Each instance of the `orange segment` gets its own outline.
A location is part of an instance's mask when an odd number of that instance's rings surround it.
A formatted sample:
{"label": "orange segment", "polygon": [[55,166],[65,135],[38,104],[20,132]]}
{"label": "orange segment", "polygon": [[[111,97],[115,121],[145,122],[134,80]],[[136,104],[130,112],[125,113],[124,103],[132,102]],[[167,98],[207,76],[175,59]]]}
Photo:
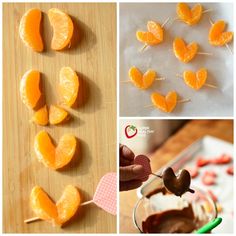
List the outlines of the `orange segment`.
{"label": "orange segment", "polygon": [[159,24],[156,22],[152,21],[148,21],[147,26],[148,31],[153,34],[156,39],[160,41],[158,42],[162,42],[163,40],[163,29],[160,24]]}
{"label": "orange segment", "polygon": [[55,203],[41,187],[37,186],[34,187],[31,192],[30,199],[30,204],[32,209],[36,215],[38,217],[43,220],[45,220],[51,222],[54,226],[55,224],[62,225],[71,219],[75,214],[80,206],[81,200],[80,194],[76,187],[72,186],[73,185],[68,185],[64,190],[62,195],[55,205]]}
{"label": "orange segment", "polygon": [[75,71],[74,71],[69,67],[64,67],[62,68],[61,68],[59,77],[59,92],[63,100],[63,103],[69,106],[69,107],[73,106],[76,101],[78,93],[79,87],[79,80],[77,75]]}
{"label": "orange segment", "polygon": [[210,44],[216,46],[222,46],[232,41],[233,37],[233,32],[224,32],[226,26],[224,21],[222,20],[218,20],[220,21],[215,22],[210,29],[209,33],[208,38]]}
{"label": "orange segment", "polygon": [[73,157],[75,153],[77,144],[76,138],[72,135],[68,134],[66,134],[61,137],[58,145],[56,149],[55,163],[56,169],[57,169],[61,168],[69,163]]}
{"label": "orange segment", "polygon": [[35,123],[39,125],[46,126],[48,123],[48,110],[46,105],[44,105],[44,106],[34,113],[32,120]]}
{"label": "orange segment", "polygon": [[177,93],[174,91],[170,91],[165,97],[161,95],[158,93],[152,93],[151,98],[153,105],[157,107],[159,109],[165,112],[169,112],[168,113],[172,112],[175,107],[177,103]]}
{"label": "orange segment", "polygon": [[189,25],[193,25],[198,23],[201,18],[202,14],[202,9],[203,11],[201,4],[196,4],[191,10],[189,7],[186,3],[178,3],[177,5],[177,9],[176,9],[178,17],[184,22]]}
{"label": "orange segment", "polygon": [[34,147],[38,160],[44,164],[45,166],[55,170],[61,168],[65,166],[70,162],[74,155],[75,154],[77,142],[75,137],[72,135],[65,134],[67,135],[62,136],[57,147],[55,147],[49,135],[46,131],[41,131],[36,135],[34,143]]}
{"label": "orange segment", "polygon": [[138,68],[134,67],[131,67],[129,71],[129,76],[133,84],[137,87],[141,89],[146,89],[150,87],[153,83],[156,77],[156,72],[152,70],[148,70],[144,75],[140,72]]}
{"label": "orange segment", "polygon": [[55,124],[59,124],[63,122],[68,119],[69,114],[68,113],[67,111],[62,108],[58,106],[51,105],[50,107],[49,114],[49,118],[50,124],[57,125]]}
{"label": "orange segment", "polygon": [[185,83],[190,87],[196,90],[198,90],[205,84],[207,77],[207,70],[204,68],[202,68],[195,73],[191,71],[184,71],[183,76]]}
{"label": "orange segment", "polygon": [[20,82],[20,92],[21,98],[24,104],[33,109],[37,106],[40,100],[42,95],[41,88],[41,81],[40,72],[35,70],[28,70],[23,76]]}
{"label": "orange segment", "polygon": [[185,63],[187,63],[192,60],[195,56],[197,52],[198,48],[198,47],[197,43],[193,42],[187,45],[186,44],[184,40],[180,38],[175,38],[174,42],[173,43],[173,50],[176,57],[177,58],[181,61]]}
{"label": "orange segment", "polygon": [[81,202],[81,198],[79,192],[76,187],[75,187],[71,185],[67,185],[61,197],[57,202],[56,204],[58,212],[58,220],[62,225],[65,223],[74,216],[77,211],[79,207]]}
{"label": "orange segment", "polygon": [[163,40],[163,28],[157,23],[153,21],[148,21],[147,26],[148,31],[147,32],[141,31],[137,31],[136,34],[136,38],[141,42],[150,45],[155,45],[161,43]]}
{"label": "orange segment", "polygon": [[160,41],[156,38],[155,37],[151,32],[148,32],[138,31],[137,30],[136,35],[137,38],[140,42],[145,43],[152,46],[152,45],[156,45],[160,43]]}
{"label": "orange segment", "polygon": [[40,10],[38,9],[30,9],[22,16],[19,27],[19,33],[21,38],[25,44],[34,50],[38,52],[42,52],[44,47],[43,44],[42,38],[40,32],[40,26],[42,15]]}
{"label": "orange segment", "polygon": [[30,197],[30,204],[32,209],[37,217],[41,218],[40,219],[48,221],[54,224],[59,222],[57,221],[58,215],[57,208],[55,204],[50,198],[47,194],[41,187],[37,186],[36,186],[32,189]]}
{"label": "orange segment", "polygon": [[54,50],[61,50],[68,46],[70,44],[73,33],[74,28],[73,23],[69,15],[56,8],[53,8],[48,11],[48,13],[49,21],[53,28],[53,36],[51,44],[51,48]]}

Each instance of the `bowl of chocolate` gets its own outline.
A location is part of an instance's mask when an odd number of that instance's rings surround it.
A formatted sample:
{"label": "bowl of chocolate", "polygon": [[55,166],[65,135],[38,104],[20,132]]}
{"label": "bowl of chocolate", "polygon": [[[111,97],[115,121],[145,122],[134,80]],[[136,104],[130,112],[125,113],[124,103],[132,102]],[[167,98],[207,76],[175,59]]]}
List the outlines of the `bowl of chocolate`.
{"label": "bowl of chocolate", "polygon": [[[133,220],[135,225],[141,233],[193,233],[209,222],[217,217],[217,210],[216,206],[214,202],[208,193],[200,189],[195,186],[191,186],[194,191],[194,193],[190,191],[185,192],[181,196],[177,196],[171,192],[166,189],[162,184],[158,187],[139,199],[135,206],[133,213]],[[208,207],[206,210],[206,205]]]}
{"label": "bowl of chocolate", "polygon": [[192,233],[196,232],[205,225],[217,217],[217,209],[215,204],[210,195],[203,190],[191,185],[191,177],[189,172],[184,169],[180,169],[176,174],[171,167],[168,167],[163,170],[162,175],[153,174],[157,177],[153,183],[155,187],[145,193],[137,203],[134,209],[133,216],[134,222],[137,228],[143,233]]}

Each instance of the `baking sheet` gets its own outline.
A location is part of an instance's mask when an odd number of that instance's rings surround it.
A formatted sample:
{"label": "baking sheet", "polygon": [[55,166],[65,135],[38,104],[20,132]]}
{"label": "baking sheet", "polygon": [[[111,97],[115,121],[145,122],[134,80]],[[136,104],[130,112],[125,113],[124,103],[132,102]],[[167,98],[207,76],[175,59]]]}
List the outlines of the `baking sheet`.
{"label": "baking sheet", "polygon": [[[200,175],[191,181],[191,186],[197,186],[206,191],[210,189],[217,197],[219,202],[223,209],[223,210],[219,215],[223,220],[221,224],[217,228],[212,231],[215,233],[233,233],[233,218],[234,202],[233,195],[234,197],[233,182],[234,178],[226,173],[227,167],[232,165],[232,163],[222,165],[208,165],[204,167],[199,168]],[[187,167],[195,166],[196,160],[197,157],[202,156],[210,159],[220,155],[224,153],[233,156],[233,145],[229,143],[213,137],[209,136],[205,136],[204,138],[194,143],[189,147],[179,154],[174,161],[170,162],[165,166],[172,166],[176,170],[181,169]],[[203,174],[206,170],[211,170],[216,172],[217,174],[216,184],[211,186],[206,186],[202,183],[201,178]],[[138,191],[138,196],[140,197],[148,192],[155,187],[155,183],[159,182],[160,180],[152,176]],[[162,168],[162,169],[156,172],[156,174],[160,174],[165,167]]]}
{"label": "baking sheet", "polygon": [[[213,47],[208,42],[208,32],[210,28],[209,17],[214,21],[224,19],[228,24],[227,30],[233,31],[233,3],[202,3],[205,9],[213,9],[213,11],[203,14],[202,18],[198,24],[191,27],[182,22],[176,21],[172,24],[167,24],[165,28],[170,27],[165,31],[164,38],[164,42],[156,46],[147,48],[144,52],[138,52],[143,45],[137,40],[135,35],[137,30],[146,30],[146,24],[148,20],[153,20],[162,23],[169,17],[176,18],[176,3],[120,3],[120,81],[129,80],[128,75],[128,71],[131,66],[135,66],[144,72],[148,69],[153,69],[157,71],[158,77],[165,77],[166,81],[155,81],[151,88],[143,91],[136,88],[130,83],[120,83],[120,116],[150,116],[154,117],[173,116],[233,116],[233,57],[226,47]],[[209,56],[197,55],[190,63],[186,64],[179,61],[174,55],[172,51],[172,42],[176,36],[182,37],[188,42],[196,41],[200,47],[199,51],[213,53],[213,56]],[[157,91],[164,95],[171,90],[176,90],[180,99],[185,99],[190,98],[192,102],[178,104],[172,114],[164,113],[159,110],[152,107],[146,108],[144,107],[151,104],[150,96],[152,92]],[[176,77],[176,73],[180,74],[187,69],[195,71],[203,67],[207,68],[208,72],[208,76],[207,83],[217,85],[219,89],[214,89],[204,86],[201,90],[197,91],[190,88],[180,79]],[[230,46],[233,50],[233,42]]]}

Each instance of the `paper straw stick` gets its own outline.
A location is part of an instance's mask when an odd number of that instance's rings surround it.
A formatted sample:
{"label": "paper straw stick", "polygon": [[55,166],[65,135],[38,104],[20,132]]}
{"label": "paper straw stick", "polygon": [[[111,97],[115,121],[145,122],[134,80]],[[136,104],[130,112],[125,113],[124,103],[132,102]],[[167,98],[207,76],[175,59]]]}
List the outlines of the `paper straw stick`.
{"label": "paper straw stick", "polygon": [[[25,220],[24,219],[24,223],[28,224],[31,223],[35,222],[36,221],[43,220],[38,217],[33,217]],[[83,206],[93,203],[93,200],[92,200],[85,202],[79,205],[82,206]]]}

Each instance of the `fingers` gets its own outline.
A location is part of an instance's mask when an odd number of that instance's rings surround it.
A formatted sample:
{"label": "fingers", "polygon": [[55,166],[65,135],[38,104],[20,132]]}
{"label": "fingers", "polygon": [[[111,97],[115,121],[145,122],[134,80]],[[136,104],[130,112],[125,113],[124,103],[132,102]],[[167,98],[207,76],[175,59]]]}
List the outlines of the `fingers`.
{"label": "fingers", "polygon": [[132,180],[130,181],[126,181],[124,182],[120,181],[120,191],[126,191],[138,188],[139,187],[142,185],[142,181],[140,180]]}
{"label": "fingers", "polygon": [[125,166],[133,164],[133,161],[135,156],[131,149],[130,150],[127,146],[123,145],[120,144],[119,152],[120,156],[120,166]]}
{"label": "fingers", "polygon": [[128,165],[130,166],[120,167],[120,181],[125,181],[136,180],[140,179],[140,177],[144,171],[143,166],[139,165]]}

